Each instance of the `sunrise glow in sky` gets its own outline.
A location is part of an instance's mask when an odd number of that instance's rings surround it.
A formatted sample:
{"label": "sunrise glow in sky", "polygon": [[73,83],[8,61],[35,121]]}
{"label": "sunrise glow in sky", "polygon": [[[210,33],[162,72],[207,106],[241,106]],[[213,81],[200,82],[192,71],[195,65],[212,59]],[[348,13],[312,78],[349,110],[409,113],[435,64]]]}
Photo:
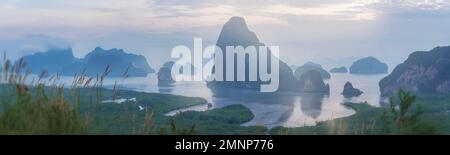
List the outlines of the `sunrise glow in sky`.
{"label": "sunrise glow in sky", "polygon": [[215,44],[221,27],[231,16],[241,16],[245,18],[249,26],[258,36],[261,41],[269,45],[279,45],[281,57],[291,64],[301,64],[308,60],[323,61],[327,60],[331,61],[353,57],[360,57],[370,55],[384,57],[389,54],[389,59],[384,60],[390,63],[396,63],[403,60],[409,53],[419,50],[428,50],[436,46],[450,45],[450,0],[264,0],[113,0],[1,0],[0,5],[0,50],[6,50],[12,57],[45,48],[49,46],[71,46],[76,56],[81,57],[98,46],[106,48],[122,48],[128,51],[144,55],[148,58],[151,65],[158,66],[170,56],[170,51],[174,46],[182,44],[191,45],[194,37],[202,37],[207,44]]}

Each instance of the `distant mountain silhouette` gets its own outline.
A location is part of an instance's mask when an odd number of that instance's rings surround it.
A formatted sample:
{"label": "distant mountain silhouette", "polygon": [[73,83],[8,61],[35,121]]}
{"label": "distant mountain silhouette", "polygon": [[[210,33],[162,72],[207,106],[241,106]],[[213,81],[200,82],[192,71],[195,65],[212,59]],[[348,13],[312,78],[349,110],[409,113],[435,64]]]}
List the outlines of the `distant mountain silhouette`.
{"label": "distant mountain silhouette", "polygon": [[[245,47],[252,46],[260,46],[264,45],[258,38],[254,32],[250,31],[244,19],[240,17],[233,17],[224,25],[217,42],[217,46],[221,48],[225,55],[227,46],[241,46]],[[303,91],[300,86],[300,82],[294,75],[292,70],[289,65],[279,59],[279,87],[278,91]],[[218,81],[208,82],[208,87],[212,88],[217,87],[228,87],[246,89],[253,89],[258,90],[260,89],[260,85],[266,83],[258,79],[258,81],[249,81],[247,80],[242,82],[236,81]],[[250,63],[246,60],[246,72],[245,74],[247,78],[249,73],[248,67]],[[235,61],[235,79],[237,79],[237,66]],[[226,64],[224,64],[223,70],[226,71]],[[268,58],[270,58],[271,53],[269,49]],[[224,63],[226,63],[226,59],[224,56]],[[224,80],[227,74],[224,73]],[[259,74],[259,68],[258,70],[258,76]],[[257,54],[260,55],[259,51]]]}
{"label": "distant mountain silhouette", "polygon": [[323,79],[330,79],[331,77],[331,75],[325,70],[324,70],[320,64],[317,64],[312,62],[308,62],[301,66],[296,68],[295,71],[295,77],[296,75],[297,79],[301,79],[299,78],[305,73],[314,70],[318,71]]}
{"label": "distant mountain silhouette", "polygon": [[396,66],[392,73],[380,81],[379,84],[382,97],[383,96],[390,96],[395,94],[400,88],[404,90],[417,92],[434,93],[450,93],[450,46],[446,47],[437,47],[430,51],[420,51],[410,54],[406,61]]}
{"label": "distant mountain silhouette", "polygon": [[338,68],[333,68],[329,71],[332,73],[348,73],[348,69],[345,67],[340,67]]}
{"label": "distant mountain silhouette", "polygon": [[81,74],[84,69],[87,76],[95,76],[104,72],[107,66],[109,65],[111,70],[108,76],[113,77],[122,77],[127,70],[127,75],[133,77],[137,76],[142,77],[155,72],[148,64],[144,56],[127,53],[121,49],[115,49],[105,50],[99,47],[98,46],[95,50],[88,54],[82,59],[75,58],[71,48],[63,49],[51,49],[44,53],[39,52],[31,55],[24,56],[22,57],[26,63],[28,68],[32,70],[32,72],[37,73],[44,70],[50,73],[59,73],[63,75],[72,76],[76,74]]}
{"label": "distant mountain silhouette", "polygon": [[350,73],[355,74],[379,74],[388,73],[388,66],[387,64],[380,61],[374,57],[367,57],[358,60],[354,62],[350,68]]}

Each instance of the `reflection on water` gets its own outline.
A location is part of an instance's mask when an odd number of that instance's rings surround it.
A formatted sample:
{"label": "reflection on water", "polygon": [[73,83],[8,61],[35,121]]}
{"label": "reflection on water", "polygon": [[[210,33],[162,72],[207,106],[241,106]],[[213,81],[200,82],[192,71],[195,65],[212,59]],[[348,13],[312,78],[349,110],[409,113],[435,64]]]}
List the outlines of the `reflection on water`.
{"label": "reflection on water", "polygon": [[322,102],[326,95],[325,94],[317,93],[303,93],[301,94],[300,95],[300,107],[303,113],[308,116],[313,118],[316,119],[320,116],[322,109]]}
{"label": "reflection on water", "polygon": [[[173,85],[168,86],[164,85],[158,85],[156,75],[152,75],[144,78],[129,78],[125,80],[116,79],[112,78],[105,81],[106,86],[112,86],[116,80],[126,89],[149,92],[154,92],[205,98],[209,102],[213,105],[213,108],[219,108],[234,104],[242,104],[251,110],[255,116],[253,120],[243,125],[263,125],[269,127],[282,126],[291,127],[308,126],[315,125],[317,122],[354,115],[354,111],[342,105],[343,102],[362,102],[366,101],[373,106],[379,106],[380,96],[378,85],[378,81],[386,75],[361,75],[339,74],[332,74],[332,78],[324,82],[330,83],[330,95],[321,94],[292,92],[272,93],[268,94],[255,91],[234,89],[233,88],[209,89],[204,82],[179,82]],[[355,87],[365,92],[357,98],[344,98],[341,94],[346,81],[352,82]],[[191,107],[177,110],[168,113],[165,115],[176,115],[177,113],[191,110],[198,111],[203,111],[208,110],[207,105],[199,105]]]}
{"label": "reflection on water", "polygon": [[158,88],[158,92],[167,94],[171,94],[173,90],[173,87],[175,86],[160,86],[159,84]]}

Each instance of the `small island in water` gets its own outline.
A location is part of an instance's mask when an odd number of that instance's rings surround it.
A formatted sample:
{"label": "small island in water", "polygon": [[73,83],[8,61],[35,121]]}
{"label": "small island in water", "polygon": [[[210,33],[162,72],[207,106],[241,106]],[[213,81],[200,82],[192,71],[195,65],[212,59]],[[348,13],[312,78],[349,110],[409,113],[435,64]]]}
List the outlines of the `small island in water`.
{"label": "small island in water", "polygon": [[351,74],[383,74],[388,73],[388,66],[387,64],[380,61],[377,58],[373,57],[365,57],[367,58],[363,58],[356,61],[352,64],[349,70]]}

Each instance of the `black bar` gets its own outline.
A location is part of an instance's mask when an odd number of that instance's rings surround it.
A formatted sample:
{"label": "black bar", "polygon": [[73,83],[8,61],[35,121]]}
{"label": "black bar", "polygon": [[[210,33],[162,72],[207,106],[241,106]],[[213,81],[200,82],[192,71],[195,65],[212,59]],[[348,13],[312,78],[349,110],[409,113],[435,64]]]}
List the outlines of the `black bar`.
{"label": "black bar", "polygon": [[[12,146],[21,146],[21,148],[33,148],[42,150],[56,148],[64,150],[71,150],[76,151],[92,149],[98,151],[106,150],[112,152],[116,152],[123,151],[128,153],[138,151],[149,151],[181,153],[200,153],[204,152],[211,153],[232,153],[236,152],[243,153],[276,153],[297,151],[328,151],[333,150],[350,151],[355,149],[370,150],[369,152],[380,151],[385,151],[386,148],[393,149],[405,149],[411,151],[418,149],[425,149],[429,146],[436,148],[448,148],[449,136],[0,136],[0,145],[2,149]],[[176,149],[177,142],[183,142],[209,142],[208,149]],[[249,140],[253,140],[253,143],[247,147],[243,147],[223,150],[219,149],[222,144],[221,140],[232,142],[242,142],[239,144],[248,144]],[[272,142],[272,147],[268,148],[267,146],[263,148],[262,145],[256,146],[255,141],[262,143],[263,140]]]}

